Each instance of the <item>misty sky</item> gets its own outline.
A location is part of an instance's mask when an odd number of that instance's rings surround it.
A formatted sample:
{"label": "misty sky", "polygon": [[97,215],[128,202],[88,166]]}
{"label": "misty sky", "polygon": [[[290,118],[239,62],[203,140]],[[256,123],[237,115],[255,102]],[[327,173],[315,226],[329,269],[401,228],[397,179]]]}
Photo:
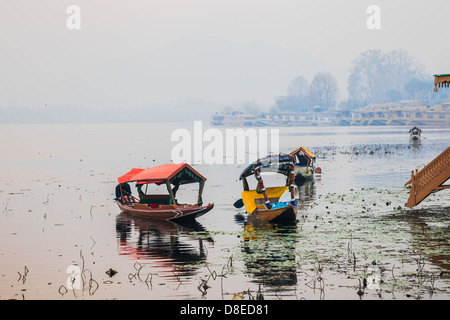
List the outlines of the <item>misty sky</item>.
{"label": "misty sky", "polygon": [[[447,39],[450,4],[448,0],[418,1],[312,0],[86,0],[0,0],[0,107],[79,106],[97,108],[127,108],[142,107],[155,108],[155,113],[168,114],[169,107],[181,110],[198,105],[203,112],[226,106],[237,107],[248,101],[266,108],[273,104],[276,96],[285,95],[289,82],[297,76],[303,76],[311,81],[315,73],[325,71],[333,73],[339,83],[340,97],[345,99],[348,73],[352,60],[367,49],[379,49],[386,51],[400,48],[406,50],[426,67],[431,76],[436,73],[450,73],[450,45]],[[366,25],[368,6],[375,4],[381,8],[381,30],[369,30]],[[69,30],[65,24],[70,15],[65,12],[69,5],[78,5],[81,10],[81,30]]]}

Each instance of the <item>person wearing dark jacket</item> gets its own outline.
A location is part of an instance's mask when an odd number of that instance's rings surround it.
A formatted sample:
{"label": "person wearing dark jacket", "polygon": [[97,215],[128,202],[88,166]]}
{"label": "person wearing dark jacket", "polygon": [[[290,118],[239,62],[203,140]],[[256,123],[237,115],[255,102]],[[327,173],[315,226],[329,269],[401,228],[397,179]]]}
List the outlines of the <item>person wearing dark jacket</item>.
{"label": "person wearing dark jacket", "polygon": [[127,202],[129,204],[133,202],[132,200],[132,196],[131,189],[129,184],[125,182],[126,183],[118,184],[116,187],[115,191],[116,197],[120,202],[125,203]]}

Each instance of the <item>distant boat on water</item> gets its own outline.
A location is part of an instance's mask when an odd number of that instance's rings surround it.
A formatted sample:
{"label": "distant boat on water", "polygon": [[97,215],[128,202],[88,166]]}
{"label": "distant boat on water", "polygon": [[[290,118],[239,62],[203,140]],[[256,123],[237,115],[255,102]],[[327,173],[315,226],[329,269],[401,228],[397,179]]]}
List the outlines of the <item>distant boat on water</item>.
{"label": "distant boat on water", "polygon": [[295,174],[295,183],[299,184],[314,177],[314,173],[321,173],[321,167],[315,167],[314,165],[316,157],[313,153],[303,146],[302,146],[289,153],[294,156],[295,160],[295,164],[294,168]]}
{"label": "distant boat on water", "polygon": [[419,140],[421,136],[421,131],[422,131],[419,127],[415,126],[413,127],[409,130],[410,136],[412,140]]}

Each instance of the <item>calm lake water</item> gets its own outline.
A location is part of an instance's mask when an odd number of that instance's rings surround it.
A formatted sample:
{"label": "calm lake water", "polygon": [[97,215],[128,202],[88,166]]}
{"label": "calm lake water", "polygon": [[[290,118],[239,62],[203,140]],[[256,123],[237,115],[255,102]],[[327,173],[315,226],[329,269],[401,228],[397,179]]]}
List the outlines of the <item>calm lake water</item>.
{"label": "calm lake water", "polygon": [[[132,218],[121,213],[113,201],[117,177],[134,167],[144,168],[170,162],[172,149],[177,143],[171,141],[171,133],[179,127],[193,132],[193,123],[135,123],[121,124],[0,125],[2,141],[0,203],[0,299],[211,299],[254,298],[261,293],[265,299],[450,299],[450,193],[446,190],[433,194],[415,208],[404,208],[409,195],[404,185],[415,168],[420,169],[450,145],[450,129],[423,129],[421,144],[411,146],[407,127],[337,127],[279,128],[280,152],[287,152],[304,145],[318,157],[316,165],[322,168],[322,174],[298,188],[302,204],[297,223],[290,225],[256,224],[249,221],[244,209],[237,209],[232,205],[240,196],[242,185],[238,178],[246,164],[211,165],[201,164],[193,166],[207,178],[203,200],[215,204],[215,208],[190,226]],[[111,277],[106,272],[111,269],[118,272]]]}

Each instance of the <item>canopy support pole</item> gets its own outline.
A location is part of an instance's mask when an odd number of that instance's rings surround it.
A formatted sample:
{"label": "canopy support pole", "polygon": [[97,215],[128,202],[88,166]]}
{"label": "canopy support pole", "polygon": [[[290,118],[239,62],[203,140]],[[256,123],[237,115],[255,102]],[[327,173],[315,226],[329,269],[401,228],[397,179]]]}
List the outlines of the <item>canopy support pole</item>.
{"label": "canopy support pole", "polygon": [[245,191],[249,191],[249,188],[248,183],[246,177],[242,177],[243,185],[244,192]]}
{"label": "canopy support pole", "polygon": [[176,205],[175,197],[172,191],[171,184],[170,186],[170,181],[166,180],[166,185],[172,200],[172,204],[175,205]]}
{"label": "canopy support pole", "polygon": [[200,182],[200,187],[198,197],[197,204],[199,207],[202,203],[202,194],[204,185],[204,181]]}
{"label": "canopy support pole", "polygon": [[272,207],[272,206],[268,198],[266,190],[260,173],[260,170],[256,169],[255,171],[257,178],[257,179],[261,180],[262,187],[262,191],[264,198],[266,207],[270,210]]}
{"label": "canopy support pole", "polygon": [[[295,190],[294,192],[295,184],[294,185],[295,176],[294,165],[292,165],[289,182],[289,185],[291,197],[291,204],[294,205],[295,205]],[[308,161],[309,163],[309,160]]]}

